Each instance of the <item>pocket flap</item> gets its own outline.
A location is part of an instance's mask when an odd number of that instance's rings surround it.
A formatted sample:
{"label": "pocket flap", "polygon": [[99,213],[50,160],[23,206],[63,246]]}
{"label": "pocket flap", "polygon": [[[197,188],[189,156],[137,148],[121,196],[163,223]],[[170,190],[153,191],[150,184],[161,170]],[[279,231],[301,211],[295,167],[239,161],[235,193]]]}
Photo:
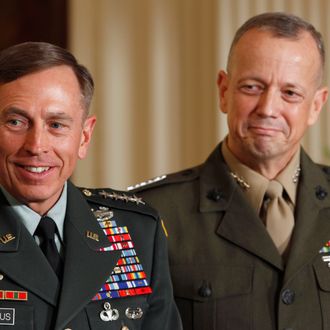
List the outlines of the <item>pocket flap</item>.
{"label": "pocket flap", "polygon": [[313,264],[313,266],[317,279],[320,289],[324,291],[330,291],[330,269],[327,262],[322,261],[321,257],[320,257],[317,262]]}
{"label": "pocket flap", "polygon": [[213,299],[217,299],[230,296],[247,294],[251,292],[252,288],[253,274],[253,267],[245,266],[211,265],[206,264],[202,265],[171,265],[171,270],[173,285],[176,298],[177,297],[202,301]]}

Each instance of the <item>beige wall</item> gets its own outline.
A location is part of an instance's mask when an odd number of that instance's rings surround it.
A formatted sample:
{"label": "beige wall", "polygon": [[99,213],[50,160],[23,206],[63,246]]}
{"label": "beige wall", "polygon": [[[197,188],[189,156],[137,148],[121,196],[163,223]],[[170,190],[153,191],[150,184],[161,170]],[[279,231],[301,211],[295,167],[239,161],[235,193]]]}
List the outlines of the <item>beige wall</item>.
{"label": "beige wall", "polygon": [[[286,11],[303,17],[312,22],[323,34],[327,43],[330,36],[330,1],[323,0],[70,0],[70,47],[79,60],[92,71],[96,84],[96,93],[93,104],[93,111],[99,118],[89,158],[80,162],[73,178],[77,184],[87,186],[109,186],[119,189],[157,175],[178,170],[202,162],[226,132],[226,118],[219,113],[216,86],[217,71],[225,66],[228,49],[235,31],[249,16],[266,11]],[[329,110],[324,108],[320,122],[305,137],[304,144],[314,160],[330,164],[330,119]],[[327,69],[326,80],[330,82],[330,73]]]}

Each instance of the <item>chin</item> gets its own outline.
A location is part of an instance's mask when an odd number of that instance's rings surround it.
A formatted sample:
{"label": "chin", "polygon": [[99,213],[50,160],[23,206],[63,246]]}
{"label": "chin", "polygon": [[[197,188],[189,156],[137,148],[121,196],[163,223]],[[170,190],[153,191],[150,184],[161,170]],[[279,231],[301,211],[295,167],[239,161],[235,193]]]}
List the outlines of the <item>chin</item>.
{"label": "chin", "polygon": [[15,194],[11,194],[15,197],[16,194],[16,196],[20,196],[19,199],[28,204],[29,203],[35,203],[42,202],[46,200],[50,199],[55,195],[53,192],[53,188],[52,190],[49,186],[45,186],[41,187],[39,186],[35,186],[27,189],[23,189],[19,191]]}
{"label": "chin", "polygon": [[274,144],[254,142],[254,143],[248,145],[248,152],[254,157],[258,159],[262,159],[271,158],[278,154],[278,146],[274,146]]}

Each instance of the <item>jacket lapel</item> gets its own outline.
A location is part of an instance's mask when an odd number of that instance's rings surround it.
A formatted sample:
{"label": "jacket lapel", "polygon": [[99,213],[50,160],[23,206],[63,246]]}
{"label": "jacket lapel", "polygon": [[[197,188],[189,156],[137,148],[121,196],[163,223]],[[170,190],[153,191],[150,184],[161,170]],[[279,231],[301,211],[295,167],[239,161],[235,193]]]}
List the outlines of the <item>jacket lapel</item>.
{"label": "jacket lapel", "polygon": [[[100,252],[100,248],[111,245],[101,228],[98,224],[89,206],[77,188],[68,182],[68,196],[67,211],[64,230],[65,252],[65,259],[63,281],[56,325],[56,329],[63,328],[96,294],[112,272],[120,256],[120,251]],[[94,234],[93,238],[98,237],[98,241],[87,237],[87,231]]]}
{"label": "jacket lapel", "polygon": [[225,163],[219,147],[211,154],[201,172],[200,203],[200,212],[219,212],[219,216],[220,222],[217,230],[217,234],[225,239],[272,264],[279,269],[283,269],[283,265],[282,260],[262,222],[245,197],[241,189],[235,180],[229,174],[230,170]]}
{"label": "jacket lapel", "polygon": [[306,154],[302,150],[301,161],[301,175],[299,183],[295,218],[296,220],[295,227],[292,239],[290,254],[284,280],[287,281],[300,269],[307,263],[311,261],[319,252],[326,242],[330,241],[330,196],[329,185],[326,176],[320,168],[308,158]]}
{"label": "jacket lapel", "polygon": [[37,245],[33,238],[22,223],[15,216],[2,193],[0,193],[0,271],[29,292],[31,292],[45,300],[52,305],[56,305],[59,289],[59,282],[46,259]]}

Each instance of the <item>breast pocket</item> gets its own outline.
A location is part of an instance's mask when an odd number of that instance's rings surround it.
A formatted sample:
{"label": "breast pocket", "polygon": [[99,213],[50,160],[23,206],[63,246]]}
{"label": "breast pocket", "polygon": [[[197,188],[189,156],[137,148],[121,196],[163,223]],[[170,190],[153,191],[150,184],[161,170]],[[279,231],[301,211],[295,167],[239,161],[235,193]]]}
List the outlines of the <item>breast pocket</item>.
{"label": "breast pocket", "polygon": [[211,330],[220,329],[224,330],[243,329],[245,330],[252,329],[251,321],[252,309],[251,298],[253,275],[253,267],[216,265],[202,265],[172,265],[171,270],[175,297],[183,322],[184,328],[199,330],[204,329]]}
{"label": "breast pocket", "polygon": [[317,262],[315,262],[313,266],[316,276],[319,288],[319,295],[322,312],[323,317],[324,329],[330,329],[330,269],[327,262],[323,262],[321,258],[317,258]]}
{"label": "breast pocket", "polygon": [[5,302],[1,302],[0,305],[0,329],[13,330],[30,330],[34,329],[33,314],[33,310],[34,312],[33,306],[24,305]]}

